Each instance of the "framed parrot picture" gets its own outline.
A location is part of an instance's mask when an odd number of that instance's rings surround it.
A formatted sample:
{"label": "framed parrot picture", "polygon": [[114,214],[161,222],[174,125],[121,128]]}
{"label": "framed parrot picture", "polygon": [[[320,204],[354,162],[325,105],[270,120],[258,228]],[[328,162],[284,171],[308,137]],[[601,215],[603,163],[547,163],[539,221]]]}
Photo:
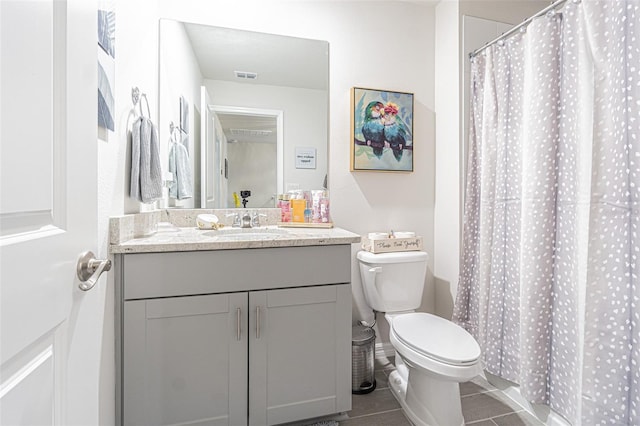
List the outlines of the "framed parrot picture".
{"label": "framed parrot picture", "polygon": [[413,125],[414,97],[412,93],[399,92],[353,87],[351,91],[351,156],[350,171],[380,171],[413,172]]}

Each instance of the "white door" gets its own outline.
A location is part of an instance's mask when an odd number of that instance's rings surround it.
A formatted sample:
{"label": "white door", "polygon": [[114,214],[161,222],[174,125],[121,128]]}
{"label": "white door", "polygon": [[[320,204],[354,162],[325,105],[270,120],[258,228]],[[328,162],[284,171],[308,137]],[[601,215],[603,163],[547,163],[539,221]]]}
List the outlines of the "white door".
{"label": "white door", "polygon": [[[78,289],[76,263],[80,253],[87,250],[97,251],[97,53],[96,30],[97,20],[95,3],[84,0],[52,0],[20,1],[0,0],[0,196],[0,261],[0,425],[97,424],[99,394],[98,390],[100,338],[92,338],[86,324],[94,319],[95,290],[85,293]],[[92,330],[94,337],[103,334],[101,329]]]}
{"label": "white door", "polygon": [[201,186],[201,208],[217,208],[216,201],[216,193],[215,186],[218,180],[216,163],[215,162],[215,136],[214,117],[215,115],[210,107],[210,97],[205,86],[201,86],[201,109],[202,113],[201,120],[201,142],[200,146],[201,164],[201,174],[200,178]]}

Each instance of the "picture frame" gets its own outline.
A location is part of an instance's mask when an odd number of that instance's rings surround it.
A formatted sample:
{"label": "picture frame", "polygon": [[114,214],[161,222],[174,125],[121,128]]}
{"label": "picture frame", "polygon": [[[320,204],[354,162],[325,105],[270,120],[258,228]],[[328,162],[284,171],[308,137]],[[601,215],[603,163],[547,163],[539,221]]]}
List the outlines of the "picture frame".
{"label": "picture frame", "polygon": [[189,106],[187,101],[184,96],[180,96],[179,100],[180,116],[180,129],[184,134],[189,134]]}
{"label": "picture frame", "polygon": [[413,133],[414,93],[354,87],[351,90],[351,151],[350,171],[413,172],[413,154],[414,148]]}
{"label": "picture frame", "polygon": [[179,96],[179,112],[180,116],[179,133],[180,141],[185,147],[189,154],[190,139],[189,141],[189,105],[187,101],[184,96]]}
{"label": "picture frame", "polygon": [[97,19],[98,24],[97,27],[97,70],[98,74],[97,79],[98,84],[97,103],[97,119],[99,127],[113,131],[115,130],[115,95],[115,29],[116,21],[114,0],[101,0],[98,2]]}

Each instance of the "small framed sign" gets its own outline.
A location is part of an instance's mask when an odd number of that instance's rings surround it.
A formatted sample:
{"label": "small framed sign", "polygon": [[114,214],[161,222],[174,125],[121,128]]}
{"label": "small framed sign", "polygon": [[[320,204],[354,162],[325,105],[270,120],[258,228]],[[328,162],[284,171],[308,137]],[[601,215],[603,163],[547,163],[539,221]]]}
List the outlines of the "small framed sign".
{"label": "small framed sign", "polygon": [[301,169],[316,169],[316,148],[295,147],[295,164],[296,168]]}

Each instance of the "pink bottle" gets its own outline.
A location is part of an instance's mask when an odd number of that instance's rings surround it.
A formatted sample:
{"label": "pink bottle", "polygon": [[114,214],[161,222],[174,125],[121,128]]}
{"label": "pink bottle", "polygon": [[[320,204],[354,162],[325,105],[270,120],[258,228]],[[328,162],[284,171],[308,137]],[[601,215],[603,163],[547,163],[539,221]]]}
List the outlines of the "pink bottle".
{"label": "pink bottle", "polygon": [[281,222],[291,222],[290,194],[281,194],[279,197],[278,205],[281,211]]}

